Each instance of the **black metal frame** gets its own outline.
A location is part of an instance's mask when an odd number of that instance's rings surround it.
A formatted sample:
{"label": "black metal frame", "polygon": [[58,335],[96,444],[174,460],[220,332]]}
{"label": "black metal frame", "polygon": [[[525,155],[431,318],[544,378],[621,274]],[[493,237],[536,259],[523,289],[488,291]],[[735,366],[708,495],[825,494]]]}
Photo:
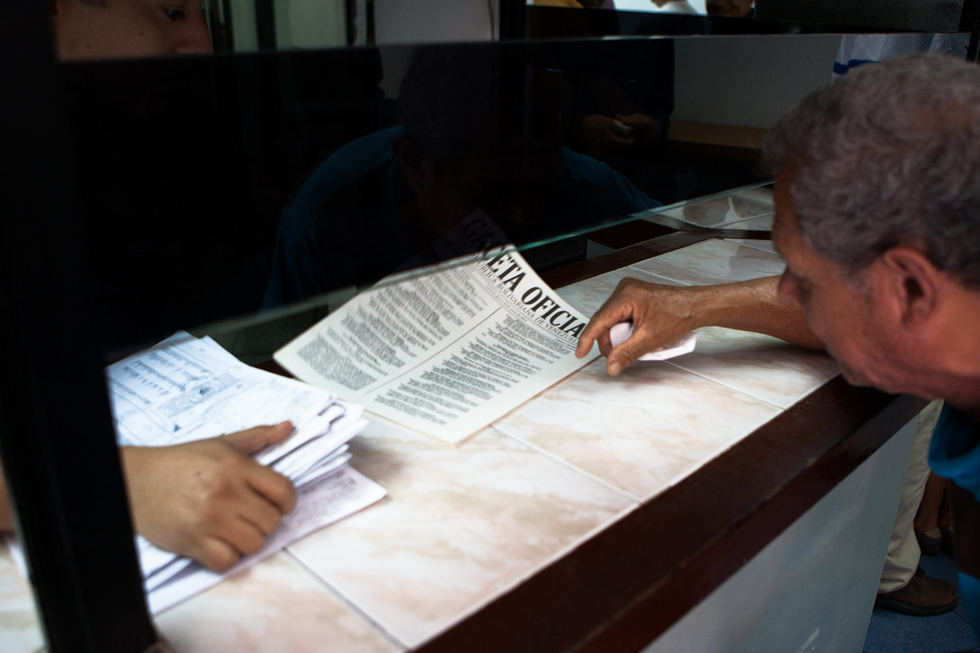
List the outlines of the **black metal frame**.
{"label": "black metal frame", "polygon": [[959,29],[961,33],[970,32],[971,36],[968,47],[966,61],[977,62],[978,45],[980,47],[980,0],[964,0]]}
{"label": "black metal frame", "polygon": [[148,650],[158,639],[148,614],[104,382],[101,353],[90,304],[86,300],[83,242],[74,212],[69,135],[53,52],[48,2],[5,0],[0,33],[0,173],[4,186],[0,196],[0,266],[0,338],[7,345],[0,399],[0,449],[38,609],[50,652],[134,652]]}
{"label": "black metal frame", "polygon": [[273,0],[255,0],[255,6],[258,44],[260,50],[275,50],[277,46],[276,38],[275,17]]}

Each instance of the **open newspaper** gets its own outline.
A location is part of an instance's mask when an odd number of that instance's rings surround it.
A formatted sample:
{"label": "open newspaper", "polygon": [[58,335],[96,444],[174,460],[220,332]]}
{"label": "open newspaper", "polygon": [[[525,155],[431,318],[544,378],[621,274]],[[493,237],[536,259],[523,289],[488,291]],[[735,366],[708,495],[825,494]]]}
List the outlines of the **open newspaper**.
{"label": "open newspaper", "polygon": [[303,381],[331,390],[343,399],[365,405],[368,410],[403,425],[453,443],[460,442],[593,360],[599,353],[578,360],[574,354],[578,339],[588,320],[560,298],[516,251],[503,251],[493,257],[468,264],[449,266],[424,276],[410,276],[395,283],[388,282],[360,294],[276,353],[275,360]]}

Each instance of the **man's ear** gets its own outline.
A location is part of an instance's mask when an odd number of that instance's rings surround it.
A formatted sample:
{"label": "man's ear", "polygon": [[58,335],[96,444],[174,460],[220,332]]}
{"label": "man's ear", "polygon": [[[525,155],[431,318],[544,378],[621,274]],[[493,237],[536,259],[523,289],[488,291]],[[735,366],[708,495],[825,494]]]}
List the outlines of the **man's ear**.
{"label": "man's ear", "polygon": [[395,154],[411,188],[416,191],[422,190],[424,177],[423,170],[424,157],[418,147],[409,139],[401,135],[393,137],[392,146]]}
{"label": "man's ear", "polygon": [[891,248],[879,257],[879,263],[884,276],[885,287],[877,290],[883,290],[892,296],[900,313],[903,324],[912,328],[920,328],[935,315],[940,303],[941,273],[924,255],[915,249],[900,246]]}

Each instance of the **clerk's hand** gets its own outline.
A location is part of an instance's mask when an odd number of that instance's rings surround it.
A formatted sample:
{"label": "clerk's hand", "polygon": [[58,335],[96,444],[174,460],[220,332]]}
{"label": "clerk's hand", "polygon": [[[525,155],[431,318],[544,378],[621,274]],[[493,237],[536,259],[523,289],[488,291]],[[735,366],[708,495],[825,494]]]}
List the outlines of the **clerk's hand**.
{"label": "clerk's hand", "polygon": [[214,438],[166,447],[122,447],[121,452],[130,500],[137,531],[157,546],[198,560],[213,570],[220,571],[231,568],[242,556],[258,552],[262,547],[266,537],[277,529],[283,515],[292,511],[296,503],[296,490],[287,478],[252,459],[248,455],[284,439],[294,428],[289,421],[272,426],[262,426]]}
{"label": "clerk's hand", "polygon": [[[626,277],[618,285],[615,291],[595,315],[582,333],[576,352],[577,357],[582,358],[590,352],[594,342],[598,342],[601,353],[607,357],[607,372],[614,377],[644,354],[677,341],[694,329],[704,325],[696,323],[697,313],[695,299],[698,288],[668,286],[649,283]],[[635,330],[634,335],[614,349],[611,344],[609,330],[617,323],[633,321]]]}

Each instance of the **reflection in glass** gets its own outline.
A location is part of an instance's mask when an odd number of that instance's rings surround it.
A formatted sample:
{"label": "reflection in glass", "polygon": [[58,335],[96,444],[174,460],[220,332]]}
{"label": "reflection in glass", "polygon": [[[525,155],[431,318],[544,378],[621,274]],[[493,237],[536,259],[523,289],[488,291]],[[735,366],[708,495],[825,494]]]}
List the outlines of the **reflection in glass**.
{"label": "reflection in glass", "polygon": [[[272,278],[264,305],[271,307],[315,297],[337,287],[362,286],[381,277],[513,242],[526,242],[587,225],[599,216],[630,214],[660,206],[626,178],[598,160],[565,147],[566,125],[576,125],[580,139],[588,117],[570,115],[569,89],[560,75],[546,67],[546,52],[533,50],[530,57],[514,57],[492,47],[470,47],[419,49],[402,82],[398,102],[402,125],[360,138],[335,152],[309,177],[285,211],[280,224]],[[609,124],[596,127],[598,146],[639,146],[636,138],[660,139],[662,131],[655,119],[635,114],[607,119],[628,135],[637,123],[639,137],[602,134]]]}
{"label": "reflection in glass", "polygon": [[[593,234],[607,226],[684,202],[766,181],[755,171],[755,158],[767,129],[802,96],[830,80],[842,37],[822,35],[796,38],[678,38],[355,48],[232,56],[70,63],[60,67],[70,108],[81,206],[107,345],[125,352],[183,329],[300,305],[322,312],[389,274],[407,272],[504,243],[513,243],[540,272],[623,246]],[[685,224],[693,228],[721,226],[713,215],[693,216],[692,209],[635,231],[649,239]],[[733,198],[716,202],[726,222],[755,220],[755,208]],[[236,354],[267,352],[284,341],[251,335],[232,346]],[[283,339],[305,326],[297,321]]]}
{"label": "reflection in glass", "polygon": [[52,7],[52,25],[57,56],[64,61],[95,59],[166,56],[181,54],[199,54],[212,52],[211,36],[201,0],[53,0]]}

